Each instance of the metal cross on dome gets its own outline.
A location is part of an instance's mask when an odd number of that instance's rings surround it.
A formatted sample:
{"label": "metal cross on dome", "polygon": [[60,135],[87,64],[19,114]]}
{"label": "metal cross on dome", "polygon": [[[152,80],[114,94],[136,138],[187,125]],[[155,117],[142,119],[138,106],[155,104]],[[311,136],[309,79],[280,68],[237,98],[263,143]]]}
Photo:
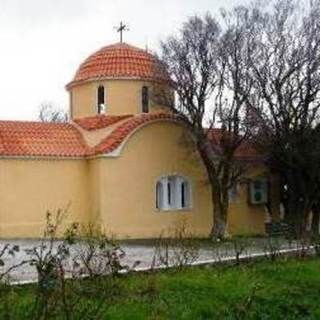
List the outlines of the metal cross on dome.
{"label": "metal cross on dome", "polygon": [[120,33],[120,43],[124,42],[123,41],[123,32],[128,31],[129,31],[129,30],[128,26],[121,21],[120,24],[120,26],[118,27],[114,27],[117,31],[118,32]]}

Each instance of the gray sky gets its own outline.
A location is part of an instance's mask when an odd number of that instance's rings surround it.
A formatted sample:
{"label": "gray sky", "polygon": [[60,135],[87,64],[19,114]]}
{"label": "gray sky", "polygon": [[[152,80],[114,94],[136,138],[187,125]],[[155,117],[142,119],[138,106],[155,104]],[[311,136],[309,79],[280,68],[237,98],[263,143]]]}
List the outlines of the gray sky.
{"label": "gray sky", "polygon": [[157,50],[159,41],[178,29],[186,18],[196,13],[201,14],[209,11],[213,14],[218,14],[221,7],[228,7],[249,0],[118,0],[0,0],[0,119],[28,120],[37,118],[39,106],[42,102],[50,102],[57,106],[68,108],[68,96],[64,87],[72,78],[79,64],[90,54],[102,46],[119,41],[118,35],[113,28],[121,20],[129,24],[130,31],[124,34],[125,42],[144,48],[147,44],[150,49]]}

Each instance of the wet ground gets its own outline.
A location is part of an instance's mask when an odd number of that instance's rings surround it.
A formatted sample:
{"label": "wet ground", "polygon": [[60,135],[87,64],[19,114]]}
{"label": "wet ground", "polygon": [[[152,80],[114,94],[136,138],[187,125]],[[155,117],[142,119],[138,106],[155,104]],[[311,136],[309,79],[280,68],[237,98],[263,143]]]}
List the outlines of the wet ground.
{"label": "wet ground", "polygon": [[[232,242],[213,244],[208,241],[201,241],[193,246],[193,251],[198,257],[191,262],[200,263],[211,262],[228,259],[235,257],[236,253],[241,251],[241,256],[263,254],[271,249],[270,240],[262,238],[253,238],[246,240],[239,240],[236,244]],[[158,257],[154,241],[132,241],[119,243],[125,254],[121,260],[122,264],[131,267],[139,260],[139,264],[135,268],[140,270],[149,268],[152,266],[154,259]],[[12,256],[7,254],[2,259],[5,265],[0,268],[0,273],[13,266],[21,263],[26,260],[30,259],[30,255],[27,254],[27,251],[35,247],[39,248],[41,244],[41,240],[6,240],[4,239],[0,241],[0,252],[5,244],[10,243],[10,245],[19,247],[19,251]],[[27,263],[22,266],[13,270],[10,274],[11,281],[18,282],[29,282],[37,279],[37,275],[35,267]],[[279,241],[277,240],[274,244],[275,247],[283,249],[293,248],[294,245],[283,240]],[[169,250],[172,257],[177,253],[181,252],[180,248],[174,249]],[[71,256],[76,254],[79,248],[76,246],[71,249]],[[56,241],[53,246],[57,246],[62,242]]]}

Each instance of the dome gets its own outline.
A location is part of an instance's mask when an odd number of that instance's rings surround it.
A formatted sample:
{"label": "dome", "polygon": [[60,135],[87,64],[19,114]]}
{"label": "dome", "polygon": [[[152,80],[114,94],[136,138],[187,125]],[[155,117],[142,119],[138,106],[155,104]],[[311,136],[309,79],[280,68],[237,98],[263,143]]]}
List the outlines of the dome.
{"label": "dome", "polygon": [[69,88],[79,83],[93,80],[112,79],[131,79],[167,82],[170,80],[169,76],[162,62],[153,55],[144,50],[125,43],[118,43],[113,45],[105,46],[88,57],[79,67],[72,81],[66,86]]}

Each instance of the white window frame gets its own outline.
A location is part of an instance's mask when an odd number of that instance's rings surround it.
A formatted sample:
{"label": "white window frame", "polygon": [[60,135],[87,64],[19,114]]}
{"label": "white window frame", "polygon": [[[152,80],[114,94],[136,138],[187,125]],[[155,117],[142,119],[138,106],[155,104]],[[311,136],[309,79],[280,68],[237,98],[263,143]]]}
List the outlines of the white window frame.
{"label": "white window frame", "polygon": [[[169,175],[160,177],[156,182],[156,204],[157,210],[162,211],[169,211],[190,210],[192,207],[192,185],[190,179],[184,176],[178,175]],[[185,183],[187,187],[184,191],[185,193],[184,199],[185,205],[183,208],[182,203],[182,184]],[[161,185],[162,193],[163,194],[159,194],[159,185]]]}
{"label": "white window frame", "polygon": [[[249,186],[249,190],[250,204],[255,205],[263,205],[268,203],[269,199],[269,186],[268,179],[263,177],[261,178],[255,178],[250,181]],[[254,197],[255,189],[255,184],[256,182],[260,182],[261,183],[261,187],[262,197],[260,201],[256,201]]]}

